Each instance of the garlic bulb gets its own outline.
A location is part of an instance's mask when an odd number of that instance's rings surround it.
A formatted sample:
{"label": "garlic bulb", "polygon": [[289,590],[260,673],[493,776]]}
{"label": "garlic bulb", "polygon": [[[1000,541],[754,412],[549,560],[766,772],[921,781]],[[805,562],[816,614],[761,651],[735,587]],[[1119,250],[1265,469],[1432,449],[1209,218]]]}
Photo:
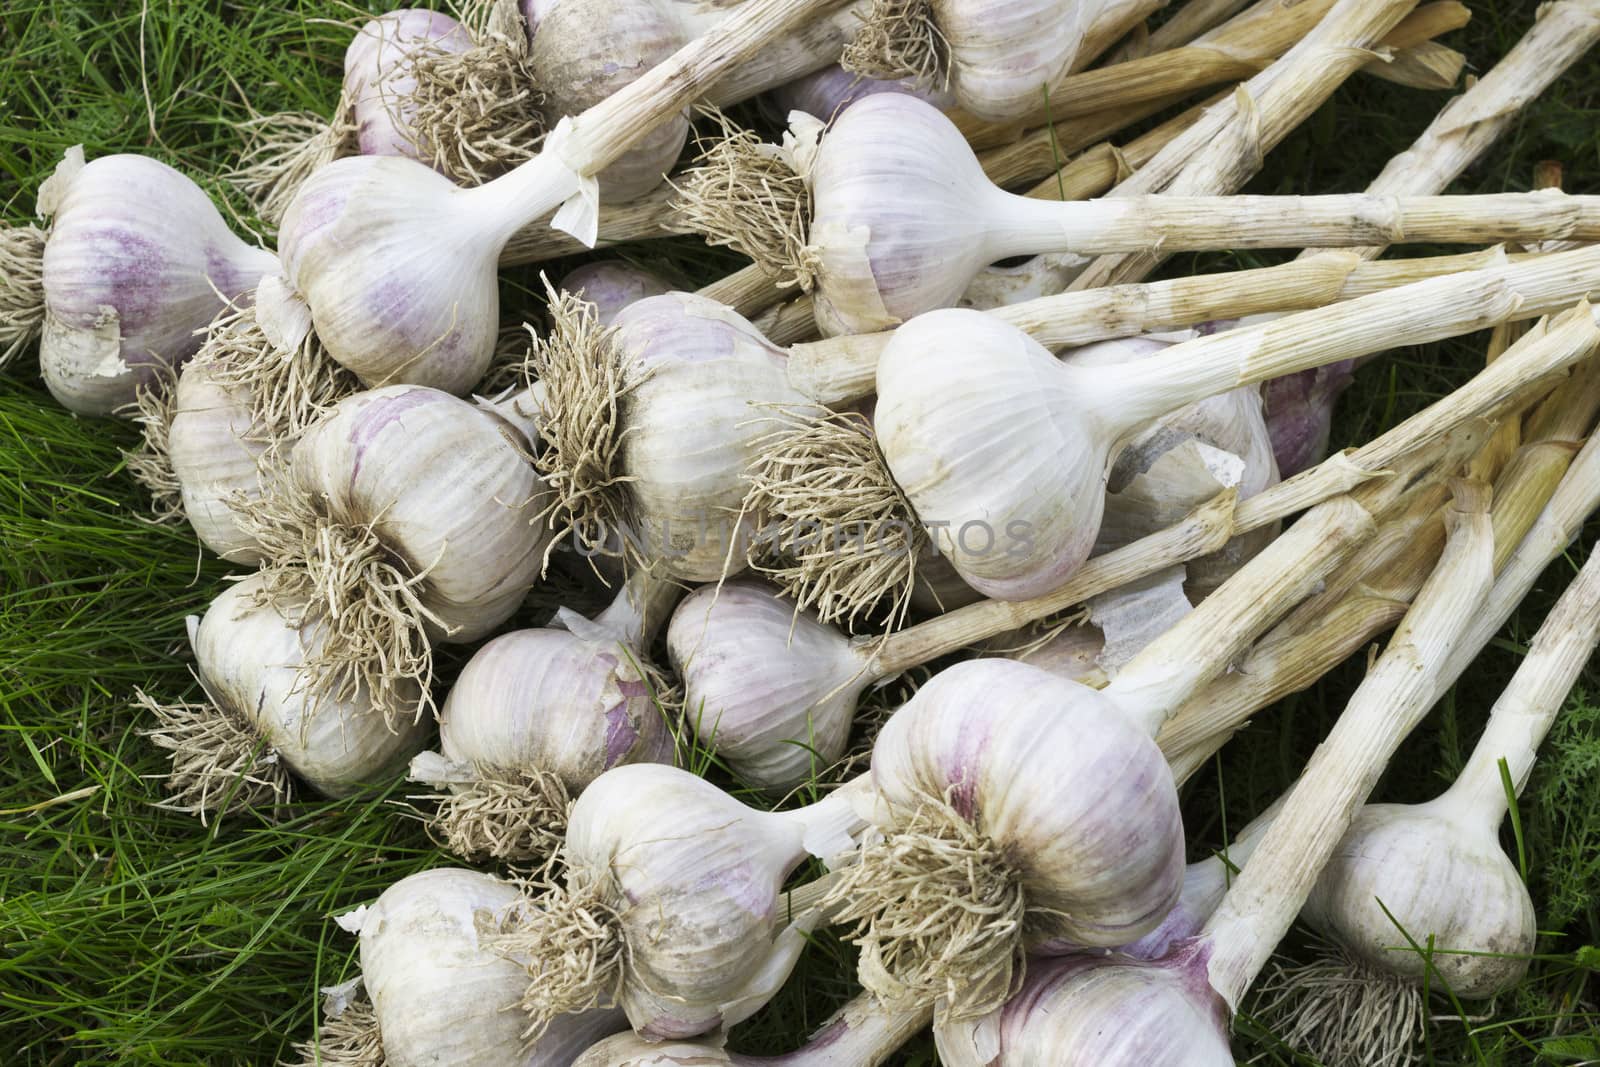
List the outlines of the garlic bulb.
{"label": "garlic bulb", "polygon": [[515,886],[485,873],[455,868],[439,868],[408,876],[388,888],[375,902],[338,919],[341,926],[360,937],[361,981],[369,998],[381,1054],[369,1067],[421,1067],[446,1063],[454,1067],[567,1067],[582,1049],[627,1025],[619,1011],[598,1010],[557,1018],[536,1043],[525,1043],[517,1004],[528,979],[517,962],[502,957],[489,946],[490,939],[511,917],[524,898]]}
{"label": "garlic bulb", "polygon": [[863,993],[844,1006],[800,1048],[778,1056],[749,1056],[724,1050],[724,1033],[693,1041],[652,1042],[630,1032],[612,1036],[595,1045],[576,1060],[572,1067],[712,1067],[718,1065],[742,1067],[875,1067],[889,1059],[910,1036],[927,1025],[931,1012],[915,1009],[892,1011]]}
{"label": "garlic bulb", "polygon": [[236,563],[253,564],[263,561],[259,544],[241,528],[238,515],[229,502],[239,497],[258,498],[261,492],[260,458],[269,445],[258,428],[248,395],[238,386],[218,380],[218,366],[209,360],[194,360],[185,366],[178,379],[171,421],[167,429],[167,453],[181,492],[183,511],[201,542],[222,558]]}
{"label": "garlic bulb", "polygon": [[773,109],[781,119],[797,111],[829,121],[857,100],[876,93],[895,92],[916,95],[942,109],[947,109],[954,102],[948,91],[917,86],[911,79],[883,80],[864,77],[835,65],[830,65],[779,86],[767,94]]}
{"label": "garlic bulb", "polygon": [[287,771],[322,793],[336,797],[385,779],[423,744],[423,728],[407,720],[388,725],[375,713],[367,690],[358,686],[349,698],[316,699],[300,685],[299,668],[326,650],[326,630],[314,620],[303,622],[305,602],[284,599],[275,606],[265,605],[266,580],[259,574],[226,587],[199,619],[190,618],[190,640],[209,703],[161,706],[141,696],[141,704],[157,715],[158,727],[150,732],[156,744],[172,753],[168,807],[208,815],[282,799],[288,787]]}
{"label": "garlic bulb", "polygon": [[199,347],[197,332],[231,301],[252,290],[261,277],[278,269],[277,257],[234,236],[205,192],[177,171],[153,159],[135,155],[111,155],[86,163],[81,146],[72,148],[40,190],[39,213],[53,219],[43,251],[42,280],[45,310],[39,360],[46,384],[59,402],[79,414],[105,415],[134,402],[139,387],[158,387],[157,367],[175,368]]}
{"label": "garlic bulb", "polygon": [[1326,455],[1334,406],[1339,395],[1353,378],[1354,360],[1341,362],[1268,381],[1262,384],[1264,413],[1277,463],[1284,477],[1292,476],[1320,462]]}
{"label": "garlic bulb", "polygon": [[557,289],[595,305],[598,322],[603,326],[610,326],[624,308],[645,298],[662,295],[672,290],[672,286],[654,274],[621,260],[602,260],[581,266],[567,273],[557,284]]}
{"label": "garlic bulb", "polygon": [[715,750],[737,775],[763,788],[783,791],[827,769],[844,754],[859,695],[875,680],[868,657],[843,634],[784,600],[767,586],[745,580],[705,586],[688,595],[675,612],[666,638],[674,669],[684,682],[687,719],[703,744]]}
{"label": "garlic bulb", "polygon": [[330,631],[310,682],[313,692],[338,694],[364,682],[386,717],[420,710],[399,686],[426,685],[431,675],[431,641],[470,642],[485,636],[512,614],[537,579],[549,533],[537,518],[544,506],[544,491],[528,459],[529,441],[496,414],[436,390],[413,386],[393,386],[348,396],[305,432],[288,457],[287,468],[261,500],[243,506],[245,531],[258,540],[271,562],[267,575],[271,597],[305,597]]}
{"label": "garlic bulb", "polygon": [[736,1024],[757,1011],[782,985],[820,914],[811,907],[787,906],[780,886],[807,855],[832,856],[851,847],[850,833],[860,826],[844,789],[809,807],[777,813],[752,810],[695,775],[659,763],[620,766],[597,777],[571,807],[562,858],[566,872],[564,886],[531,902],[501,945],[505,952],[526,954],[531,981],[523,1002],[535,1032],[559,1014],[616,1001],[640,1036],[652,1041],[689,1037]]}
{"label": "garlic bulb", "polygon": [[431,163],[431,150],[426,143],[419,144],[409,125],[417,105],[411,98],[416,86],[415,62],[420,55],[461,54],[473,45],[462,23],[442,12],[412,8],[392,10],[365,23],[347,47],[344,60],[344,91],[351,104],[355,134],[361,155],[402,156]]}
{"label": "garlic bulb", "polygon": [[675,744],[659,701],[666,699],[662,679],[649,668],[644,651],[678,595],[676,587],[638,571],[609,608],[593,621],[562,609],[554,626],[502,634],[481,647],[466,664],[442,707],[440,718],[440,753],[425,753],[412,762],[411,777],[448,789],[435,822],[453,851],[470,858],[541,859],[561,840],[568,802],[604,770],[630,762],[672,762]]}
{"label": "garlic bulb", "polygon": [[[1378,228],[1386,240],[1481,242],[1490,235],[1517,240],[1516,231],[1565,232],[1591,225],[1568,216],[1572,206],[1587,215],[1592,202],[1570,205],[1554,192],[1473,197],[1234,197],[1125,196],[1082,202],[1051,201],[1006,193],[990,182],[957,126],[938,109],[911,96],[890,93],[868,96],[847,108],[822,135],[806,167],[811,193],[810,223],[797,269],[814,278],[817,322],[824,335],[880,331],[931,309],[955,306],[982,267],[1012,256],[1052,252],[1086,254],[1145,251],[1159,245],[1164,253],[1211,248],[1354,245]],[[806,117],[795,129],[796,138],[815,121]]]}
{"label": "garlic bulb", "polygon": [[808,406],[786,379],[784,354],[741,317],[716,302],[692,294],[672,293],[635,302],[619,314],[611,332],[600,329],[592,309],[572,299],[557,307],[551,336],[535,345],[532,362],[547,394],[539,468],[563,502],[563,515],[583,544],[600,547],[619,532],[630,555],[659,564],[669,576],[697,582],[718,580],[729,560],[738,560],[753,523],[739,512],[745,493],[744,474],[763,435],[770,431],[762,406]]}
{"label": "garlic bulb", "polygon": [[1229,1016],[1225,1003],[1209,988],[1205,969],[1204,942],[1181,944],[1161,960],[1147,961],[1117,955],[1064,957],[1032,962],[1020,990],[1002,1007],[982,1018],[938,1026],[935,1035],[941,1061],[949,1067],[1026,1067],[1046,1063],[1063,1067],[1104,1067],[1110,1063],[1156,1067],[1227,1067],[1235,1063],[1227,1036]]}

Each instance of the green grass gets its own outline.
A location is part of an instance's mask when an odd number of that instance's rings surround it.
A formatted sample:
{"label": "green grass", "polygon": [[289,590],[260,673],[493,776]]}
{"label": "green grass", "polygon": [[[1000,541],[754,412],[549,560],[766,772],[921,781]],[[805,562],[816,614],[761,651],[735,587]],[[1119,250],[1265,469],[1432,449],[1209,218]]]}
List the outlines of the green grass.
{"label": "green grass", "polygon": [[[272,1064],[310,1030],[318,986],[339,981],[353,966],[352,944],[327,916],[372,897],[398,877],[443,861],[401,800],[404,786],[337,802],[301,798],[271,821],[246,816],[212,827],[156,808],[162,763],[127,704],[136,685],[165,700],[194,694],[181,623],[220,589],[226,568],[201,556],[187,531],[143,523],[140,494],[120,468],[119,450],[134,440],[126,425],[75,419],[52,403],[27,360],[0,380],[0,937],[0,1046],[7,1063]],[[330,106],[347,32],[325,20],[348,20],[356,7],[306,0],[257,5],[188,0],[125,4],[10,0],[0,11],[0,216],[17,223],[30,216],[35,187],[67,146],[83,142],[91,157],[118,151],[150,152],[190,173],[237,213],[245,207],[217,177],[237,147],[227,123],[246,115],[243,92],[259,111]],[[1525,986],[1490,1005],[1469,1005],[1470,1022],[1439,1021],[1431,1028],[1426,1057],[1433,1063],[1567,1063],[1600,1058],[1594,1009],[1600,938],[1600,709],[1577,698],[1521,811],[1522,842],[1547,936]],[[1271,157],[1253,192],[1358,190],[1423,127],[1444,98],[1358,77]],[[1292,780],[1362,674],[1354,662],[1255,723],[1188,792],[1191,844],[1197,857],[1222,844],[1223,822],[1235,828]],[[1401,755],[1379,791],[1383,799],[1417,800],[1437,792],[1469,751],[1488,705],[1582,553],[1556,563],[1523,609]],[[1561,159],[1572,191],[1594,191],[1600,172],[1600,62],[1591,59],[1565,78],[1461,184],[1463,192],[1527,188],[1536,160]],[[1334,443],[1359,442],[1416,410],[1468,376],[1482,360],[1482,336],[1395,353],[1364,372],[1340,410]],[[823,936],[781,998],[735,1035],[741,1049],[790,1048],[851,991],[849,947]],[[1532,0],[1486,0],[1454,42],[1481,72],[1515,40],[1531,19]],[[736,261],[686,240],[627,250],[686,284],[703,282]],[[1239,1053],[1266,1063],[1304,1063],[1246,1017],[1239,1026]],[[539,288],[531,271],[506,282],[519,307]],[[1168,269],[1181,272],[1227,264],[1233,257],[1185,257]],[[932,1063],[925,1040],[906,1051],[902,1063]]]}

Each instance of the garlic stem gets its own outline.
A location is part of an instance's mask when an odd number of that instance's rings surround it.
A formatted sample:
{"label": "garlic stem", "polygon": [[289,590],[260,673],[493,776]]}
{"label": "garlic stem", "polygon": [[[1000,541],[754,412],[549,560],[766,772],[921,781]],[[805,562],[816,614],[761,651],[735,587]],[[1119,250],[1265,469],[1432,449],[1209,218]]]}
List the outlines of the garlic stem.
{"label": "garlic stem", "polygon": [[734,1063],[740,1067],[830,1067],[837,1064],[855,1067],[878,1067],[913,1036],[930,1024],[933,1012],[932,1005],[894,1008],[883,1004],[872,994],[861,992],[811,1037],[800,1050],[773,1057],[736,1057]]}
{"label": "garlic stem", "polygon": [[646,650],[670,615],[682,592],[682,586],[659,575],[653,569],[639,568],[630,575],[623,590],[595,619],[595,623],[617,634],[620,641],[638,654]]}
{"label": "garlic stem", "polygon": [[1233,1010],[1303,906],[1321,870],[1378,779],[1393,751],[1431,708],[1438,683],[1447,676],[1450,651],[1492,583],[1493,532],[1488,518],[1486,486],[1464,483],[1447,520],[1450,532],[1442,559],[1386,649],[1349,702],[1329,736],[1315,754],[1256,851],[1203,931],[1211,950],[1206,972],[1212,987]]}

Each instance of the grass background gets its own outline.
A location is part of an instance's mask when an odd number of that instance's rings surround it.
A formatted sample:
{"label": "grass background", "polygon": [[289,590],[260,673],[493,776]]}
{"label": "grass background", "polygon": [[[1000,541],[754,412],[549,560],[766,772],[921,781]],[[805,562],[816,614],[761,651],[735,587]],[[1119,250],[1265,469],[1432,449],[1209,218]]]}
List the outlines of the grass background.
{"label": "grass background", "polygon": [[[271,820],[248,816],[210,827],[154,808],[163,764],[127,703],[135,685],[168,700],[193,694],[181,621],[219,590],[225,567],[201,556],[187,529],[152,527],[140,520],[141,495],[121,468],[119,449],[134,442],[127,425],[74,418],[51,402],[27,358],[0,379],[0,1052],[8,1064],[273,1064],[310,1031],[317,989],[353,971],[353,944],[327,916],[369,899],[402,875],[444,862],[400,801],[404,786],[336,802],[302,798]],[[218,176],[239,149],[229,123],[257,110],[331,107],[354,6],[304,0],[255,5],[203,0],[151,0],[147,3],[6,0],[0,7],[0,216],[14,224],[30,217],[36,187],[66,147],[82,142],[91,157],[124,150],[154,154],[197,178],[249,228],[244,206]],[[1521,811],[1532,885],[1546,935],[1528,981],[1514,993],[1432,1025],[1424,1057],[1434,1064],[1600,1061],[1594,978],[1600,934],[1600,710],[1576,696]],[[1358,76],[1271,156],[1253,192],[1357,191],[1420,131],[1446,99]],[[1359,678],[1360,664],[1349,664],[1256,723],[1188,793],[1192,850],[1202,855],[1288,784]],[[1513,621],[1403,752],[1379,791],[1386,800],[1430,797],[1463,762],[1490,702],[1582,554],[1577,550],[1554,565]],[[1526,189],[1536,160],[1562,160],[1570,191],[1594,192],[1600,171],[1600,61],[1591,58],[1565,77],[1458,186],[1460,192]],[[1362,441],[1462,382],[1482,360],[1482,336],[1394,353],[1365,370],[1339,410],[1334,445]],[[785,995],[734,1035],[739,1049],[774,1052],[794,1045],[851,991],[849,948],[820,937]],[[1475,0],[1473,24],[1450,39],[1483,71],[1532,21],[1532,0]],[[687,240],[625,250],[687,284],[706,281],[735,261]],[[1307,1063],[1246,1017],[1239,1024],[1239,1055],[1266,1063]],[[1217,256],[1176,260],[1172,273],[1227,264]],[[929,1042],[908,1048],[900,1063],[932,1063]],[[507,280],[510,293],[534,291],[529,275]]]}

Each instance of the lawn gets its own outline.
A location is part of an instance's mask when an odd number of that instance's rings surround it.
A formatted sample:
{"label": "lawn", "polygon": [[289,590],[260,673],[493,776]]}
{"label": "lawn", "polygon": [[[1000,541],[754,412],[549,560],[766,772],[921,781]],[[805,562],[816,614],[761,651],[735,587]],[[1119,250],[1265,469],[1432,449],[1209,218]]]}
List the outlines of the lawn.
{"label": "lawn", "polygon": [[[138,687],[165,701],[195,696],[182,623],[222,588],[229,568],[201,554],[188,528],[150,525],[120,454],[136,440],[128,424],[73,418],[49,399],[30,353],[0,376],[0,916],[0,1051],[8,1064],[275,1064],[310,1032],[319,989],[354,971],[354,943],[329,920],[406,874],[445,862],[406,803],[404,784],[337,802],[303,797],[279,811],[209,824],[160,808],[163,761],[129,702]],[[293,0],[251,6],[211,0],[148,0],[138,3],[7,0],[0,7],[0,212],[10,224],[30,218],[37,186],[66,148],[81,142],[91,157],[126,151],[149,153],[195,177],[250,231],[246,203],[220,178],[240,145],[231,125],[255,111],[332,108],[349,21],[381,6]],[[1599,989],[1600,857],[1600,714],[1580,693],[1600,694],[1592,671],[1574,696],[1520,812],[1521,842],[1545,937],[1526,983],[1497,1002],[1456,1009],[1440,1000],[1422,1055],[1430,1064],[1600,1061]],[[1358,191],[1421,130],[1446,98],[1359,76],[1269,157],[1251,192]],[[1253,725],[1186,793],[1192,854],[1204,855],[1289,784],[1361,675],[1352,662]],[[1384,800],[1431,797],[1463,763],[1489,704],[1582,555],[1578,548],[1553,566],[1518,614],[1404,750],[1378,792]],[[1560,160],[1570,192],[1600,192],[1600,56],[1567,74],[1459,184],[1459,191],[1525,190],[1540,159]],[[1486,337],[1394,352],[1365,369],[1339,411],[1333,444],[1358,444],[1445,393],[1482,363]],[[826,935],[810,950],[789,990],[733,1038],[750,1052],[790,1049],[852,990],[851,949]],[[1533,0],[1472,0],[1473,23],[1449,39],[1482,72],[1514,42],[1532,20]],[[685,238],[622,250],[689,286],[706,282],[738,261]],[[1238,1053],[1261,1063],[1306,1063],[1246,1014],[1238,1024]],[[525,271],[504,281],[512,305],[538,320],[536,275]],[[1168,272],[1215,269],[1242,257],[1182,257]],[[900,1063],[932,1063],[931,1041],[908,1048]],[[1304,957],[1306,941],[1296,934],[1285,951]]]}

